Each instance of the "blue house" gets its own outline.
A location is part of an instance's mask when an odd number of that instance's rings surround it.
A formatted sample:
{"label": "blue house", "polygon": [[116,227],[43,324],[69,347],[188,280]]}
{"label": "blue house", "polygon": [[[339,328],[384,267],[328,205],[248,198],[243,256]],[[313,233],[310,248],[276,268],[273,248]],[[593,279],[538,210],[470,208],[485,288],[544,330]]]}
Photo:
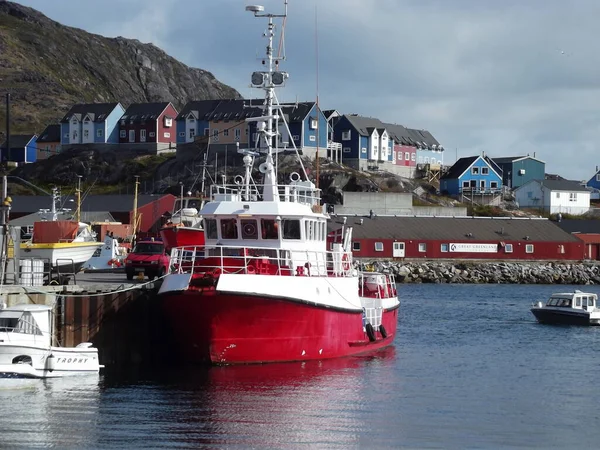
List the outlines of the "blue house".
{"label": "blue house", "polygon": [[119,144],[119,120],[124,113],[124,109],[120,103],[94,103],[92,104],[78,104],[73,106],[63,118],[60,122],[61,126],[61,144],[63,148],[68,145],[85,144]]}
{"label": "blue house", "polygon": [[27,134],[23,135],[10,135],[10,148],[7,147],[7,141],[3,142],[0,148],[0,161],[4,162],[29,163],[36,162],[37,150],[37,135],[33,134]]}
{"label": "blue house", "polygon": [[374,169],[378,167],[380,163],[393,162],[393,140],[385,124],[378,119],[351,114],[341,116],[334,125],[333,136],[334,141],[342,144],[343,162],[358,169]]}
{"label": "blue house", "polygon": [[502,185],[502,172],[498,165],[490,158],[484,155],[478,156],[460,158],[440,180],[440,192],[447,195],[454,196],[459,196],[465,194],[490,195],[494,195],[500,192]]}
{"label": "blue house", "polygon": [[428,164],[442,166],[443,164],[444,147],[435,139],[431,133],[426,130],[407,129],[409,135],[412,139],[417,149],[417,164]]}
{"label": "blue house", "polygon": [[598,166],[596,166],[596,170],[594,175],[587,181],[586,186],[593,189],[600,190],[600,170]]}
{"label": "blue house", "polygon": [[193,143],[197,136],[208,135],[210,128],[208,118],[223,100],[202,100],[200,101],[191,101],[186,104],[176,118],[177,144]]}
{"label": "blue house", "polygon": [[493,161],[499,166],[502,171],[503,181],[503,185],[512,189],[516,189],[532,180],[543,180],[545,177],[545,162],[528,155],[526,156],[507,157],[497,158],[493,158]]}

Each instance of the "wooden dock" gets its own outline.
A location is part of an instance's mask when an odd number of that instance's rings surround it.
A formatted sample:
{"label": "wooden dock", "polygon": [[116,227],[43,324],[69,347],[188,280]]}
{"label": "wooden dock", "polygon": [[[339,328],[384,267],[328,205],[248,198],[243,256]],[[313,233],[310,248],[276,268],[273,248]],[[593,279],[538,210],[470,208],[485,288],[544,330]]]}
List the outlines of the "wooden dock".
{"label": "wooden dock", "polygon": [[21,303],[42,304],[53,306],[55,315],[55,345],[70,347],[83,342],[92,342],[99,350],[100,360],[107,368],[124,367],[131,365],[152,365],[163,359],[168,352],[168,325],[164,323],[158,299],[156,295],[160,282],[137,282],[125,281],[125,273],[109,273],[93,274],[83,273],[76,276],[77,284],[70,285],[36,286],[27,286],[5,285],[0,288],[0,299],[8,306]]}

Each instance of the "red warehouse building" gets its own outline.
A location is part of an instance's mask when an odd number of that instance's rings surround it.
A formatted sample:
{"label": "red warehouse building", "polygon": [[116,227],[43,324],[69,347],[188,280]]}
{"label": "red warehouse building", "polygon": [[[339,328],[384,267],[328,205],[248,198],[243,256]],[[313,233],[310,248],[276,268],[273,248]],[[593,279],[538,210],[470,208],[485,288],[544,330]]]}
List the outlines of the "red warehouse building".
{"label": "red warehouse building", "polygon": [[555,222],[544,219],[470,217],[408,217],[374,216],[373,218],[347,217],[345,225],[342,217],[333,217],[330,223],[330,241],[339,235],[341,227],[348,226],[353,227],[352,248],[354,258],[383,259],[461,259],[518,260],[585,260],[585,245],[580,239],[558,227]]}

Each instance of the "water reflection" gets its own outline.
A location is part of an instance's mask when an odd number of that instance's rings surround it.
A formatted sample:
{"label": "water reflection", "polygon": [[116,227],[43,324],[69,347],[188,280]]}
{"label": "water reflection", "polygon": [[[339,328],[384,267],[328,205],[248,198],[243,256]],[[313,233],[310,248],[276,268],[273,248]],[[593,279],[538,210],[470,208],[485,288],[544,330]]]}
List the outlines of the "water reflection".
{"label": "water reflection", "polygon": [[[350,447],[359,445],[361,432],[367,425],[363,422],[365,410],[371,410],[372,414],[384,414],[376,406],[388,396],[395,355],[395,347],[389,347],[371,355],[331,360],[259,365],[200,368],[171,371],[153,376],[146,383],[142,397],[145,407],[139,409],[136,418],[138,423],[151,424],[152,433],[159,433],[163,442],[177,443],[196,447],[209,444],[213,446],[275,447],[309,444],[320,447]],[[112,416],[111,423],[104,427],[117,433],[106,444],[149,445],[153,442],[140,435],[126,435],[128,417],[122,410],[112,407],[105,409],[111,402],[109,392],[103,396],[103,420]],[[124,392],[123,380],[114,379],[114,389],[118,389],[128,407],[133,399]],[[141,385],[137,382],[135,389],[139,391]]]}
{"label": "water reflection", "polygon": [[56,446],[64,448],[82,447],[97,439],[98,429],[94,426],[98,418],[98,407],[100,392],[100,377],[95,374],[88,376],[82,376],[42,380],[0,380],[0,448],[23,446],[23,447]]}

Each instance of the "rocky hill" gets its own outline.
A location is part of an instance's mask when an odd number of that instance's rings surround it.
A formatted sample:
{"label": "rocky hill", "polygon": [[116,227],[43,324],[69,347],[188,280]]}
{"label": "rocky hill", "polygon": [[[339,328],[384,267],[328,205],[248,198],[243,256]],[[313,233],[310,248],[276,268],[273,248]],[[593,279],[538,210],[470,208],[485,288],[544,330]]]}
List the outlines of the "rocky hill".
{"label": "rocky hill", "polygon": [[[211,73],[201,69],[191,68],[171,57],[154,45],[120,37],[108,38],[86,32],[80,29],[64,26],[48,18],[36,10],[11,2],[0,0],[0,94],[10,93],[12,98],[11,125],[13,132],[40,132],[49,123],[59,120],[73,104],[84,102],[102,102],[119,101],[125,106],[134,102],[171,101],[178,109],[190,100],[229,98],[241,98],[236,90],[218,81]],[[3,104],[0,108],[0,129],[4,132],[5,110]]]}

